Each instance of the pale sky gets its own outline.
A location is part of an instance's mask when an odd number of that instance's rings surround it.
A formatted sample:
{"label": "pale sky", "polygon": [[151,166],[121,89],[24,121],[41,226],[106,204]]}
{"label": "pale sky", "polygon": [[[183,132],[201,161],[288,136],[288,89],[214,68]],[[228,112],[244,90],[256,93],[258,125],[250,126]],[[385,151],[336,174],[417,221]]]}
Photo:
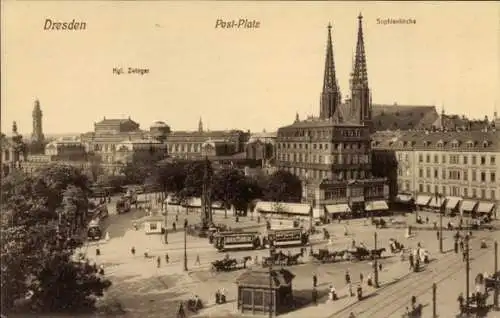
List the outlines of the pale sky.
{"label": "pale sky", "polygon": [[[357,16],[361,10],[363,17],[369,81],[374,103],[389,103],[445,106],[446,112],[466,115],[477,118],[491,117],[496,106],[500,112],[500,6],[498,2],[471,3],[297,2],[171,2],[163,1],[91,2],[2,1],[2,70],[1,74],[2,132],[10,132],[12,121],[17,121],[20,132],[26,135],[32,132],[31,114],[35,98],[39,98],[44,115],[43,124],[45,133],[91,132],[94,123],[104,118],[120,118],[130,116],[146,130],[154,120],[163,120],[175,130],[195,130],[200,115],[210,130],[237,128],[255,131],[273,131],[294,121],[296,111],[302,118],[310,114],[318,115],[326,46],[327,24],[331,21],[336,69],[343,97],[350,94],[348,84],[356,42]],[[43,31],[46,18],[59,21],[84,21],[88,25],[85,31]],[[259,29],[215,29],[216,19],[237,20],[241,18],[260,21]],[[416,20],[416,24],[377,25],[378,18],[410,18]],[[149,68],[149,74],[112,74],[115,67]]]}

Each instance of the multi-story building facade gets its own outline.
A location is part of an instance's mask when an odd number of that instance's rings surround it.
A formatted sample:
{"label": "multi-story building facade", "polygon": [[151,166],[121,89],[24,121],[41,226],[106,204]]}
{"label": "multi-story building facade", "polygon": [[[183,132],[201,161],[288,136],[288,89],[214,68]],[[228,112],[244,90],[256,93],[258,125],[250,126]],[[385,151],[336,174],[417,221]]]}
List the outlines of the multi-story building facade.
{"label": "multi-story building facade", "polygon": [[12,136],[8,137],[2,134],[0,137],[1,161],[1,175],[5,176],[17,169],[21,168],[27,157],[27,144],[23,140],[22,135],[19,134],[17,130],[17,126],[16,122],[13,122],[12,131]]}
{"label": "multi-story building facade", "polygon": [[235,160],[242,157],[245,150],[245,145],[250,135],[240,130],[214,131],[208,131],[204,130],[202,120],[200,119],[197,131],[172,131],[168,136],[166,140],[170,157],[178,159],[193,160],[200,160],[206,156],[222,156],[229,157],[234,156]]}
{"label": "multi-story building facade", "polygon": [[164,122],[154,122],[149,131],[145,131],[141,130],[139,124],[130,118],[124,119],[107,119],[104,117],[102,121],[94,124],[94,131],[86,133],[81,135],[81,141],[85,146],[87,153],[104,167],[107,173],[115,174],[120,172],[124,164],[144,149],[147,148],[151,154],[162,153],[166,156],[167,147],[163,143],[171,129]]}
{"label": "multi-story building facade", "polygon": [[246,155],[248,159],[256,160],[260,160],[263,162],[263,166],[272,164],[275,156],[275,146],[277,134],[275,131],[270,133],[266,132],[262,132],[260,133],[252,133],[245,147]]}
{"label": "multi-story building facade", "polygon": [[397,159],[397,180],[393,180],[397,185],[399,194],[412,195],[418,205],[424,206],[429,205],[439,208],[433,202],[432,197],[441,197],[447,209],[467,211],[475,207],[481,213],[493,212],[500,201],[500,132],[494,130],[482,131],[419,131],[395,132],[391,135],[378,133],[374,134],[372,144],[377,156],[391,156]]}
{"label": "multi-story building facade", "polygon": [[362,211],[367,210],[387,210],[386,199],[389,193],[385,178],[372,178],[370,133],[372,129],[371,110],[371,95],[368,82],[362,24],[362,17],[359,16],[358,36],[354,68],[351,74],[351,98],[341,105],[340,91],[335,73],[331,35],[331,26],[328,27],[328,36],[323,89],[321,97],[319,118],[310,118],[300,121],[298,116],[293,124],[278,129],[276,144],[276,164],[278,168],[288,170],[303,180],[303,196],[305,200],[321,207],[325,206],[328,212],[335,213],[339,209]]}

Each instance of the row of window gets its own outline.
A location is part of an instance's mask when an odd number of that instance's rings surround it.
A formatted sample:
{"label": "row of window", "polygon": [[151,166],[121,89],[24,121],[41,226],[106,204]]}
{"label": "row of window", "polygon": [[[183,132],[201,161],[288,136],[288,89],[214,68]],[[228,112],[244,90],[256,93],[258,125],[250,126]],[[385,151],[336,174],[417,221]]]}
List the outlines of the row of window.
{"label": "row of window", "polygon": [[[486,140],[485,140],[481,143],[476,142],[478,141],[468,141],[465,143],[467,148],[471,149],[479,145],[479,144],[484,148],[488,147],[491,143],[490,141]],[[416,141],[400,141],[397,145],[400,147],[412,147],[416,145]],[[461,141],[455,140],[451,142],[451,148],[455,148],[456,149],[460,147],[463,143]],[[447,146],[447,142],[441,140],[436,143],[437,148],[443,148],[446,144]],[[433,144],[429,141],[423,141],[423,146],[426,147],[432,146],[430,145]],[[380,143],[377,141],[372,141],[372,146],[376,146]],[[389,146],[393,146],[395,142],[389,142]]]}
{"label": "row of window", "polygon": [[349,170],[341,171],[335,176],[331,171],[327,171],[314,169],[309,169],[293,167],[283,168],[287,170],[300,178],[305,178],[307,177],[317,179],[325,178],[329,179],[342,180],[352,180],[369,178],[372,174],[363,170]]}
{"label": "row of window", "polygon": [[[278,153],[277,157],[280,161],[297,162],[309,163],[326,164],[370,164],[370,156],[365,154],[361,155],[352,154],[342,155],[326,155],[328,156],[318,155],[314,154],[310,156],[308,154],[296,153]],[[308,159],[311,158],[311,160]]]}
{"label": "row of window", "polygon": [[[482,189],[472,188],[470,193],[468,187],[461,188],[457,186],[453,186],[449,187],[443,186],[440,188],[436,185],[433,186],[429,184],[419,184],[418,188],[419,192],[424,193],[439,193],[445,196],[448,195],[452,196],[469,197],[481,199],[485,199],[496,200],[496,190],[492,189],[487,191],[487,189]],[[406,191],[411,191],[409,183],[405,183],[403,190]],[[486,195],[489,194],[489,197]]]}
{"label": "row of window", "polygon": [[[473,170],[471,174],[471,180],[469,180],[469,176],[468,171],[463,171],[451,169],[441,169],[441,176],[439,173],[439,168],[433,168],[432,171],[429,167],[425,169],[425,176],[424,173],[424,169],[422,168],[419,169],[419,178],[429,178],[440,179],[472,181],[489,182],[496,182],[496,172],[489,172],[489,181],[488,178],[488,173],[483,171],[479,172],[480,171]],[[404,175],[402,169],[398,168],[398,175],[400,176]],[[407,173],[409,170],[407,168]]]}
{"label": "row of window", "polygon": [[[335,150],[339,151],[343,149],[347,150],[351,149],[355,150],[358,149],[362,150],[368,147],[366,147],[365,143],[334,143],[333,145],[326,143],[311,143],[311,150],[329,150],[330,146]],[[277,143],[277,149],[309,149],[309,143],[287,143],[283,142],[281,143]]]}
{"label": "row of window", "polygon": [[[372,187],[360,188],[349,188],[349,197],[360,197],[364,196],[366,198],[384,197],[384,185],[377,185]],[[325,200],[330,200],[345,199],[347,196],[347,188],[336,188],[331,190],[325,191]]]}
{"label": "row of window", "polygon": [[[486,164],[495,165],[496,163],[496,157],[493,155],[489,156],[489,162],[486,155],[479,156],[478,161],[476,155],[472,155],[471,158],[470,164],[474,165],[478,164],[483,165],[488,165]],[[451,164],[469,164],[469,155],[464,155],[450,154],[448,162]],[[425,162],[428,163],[444,164],[447,163],[447,155],[441,155],[441,162],[439,156],[440,155],[434,155],[432,159],[430,153],[425,156]],[[424,162],[424,154],[419,154],[418,160],[419,164]],[[402,154],[398,154],[398,159],[400,162],[402,158]],[[405,156],[405,161],[408,161],[408,153]]]}

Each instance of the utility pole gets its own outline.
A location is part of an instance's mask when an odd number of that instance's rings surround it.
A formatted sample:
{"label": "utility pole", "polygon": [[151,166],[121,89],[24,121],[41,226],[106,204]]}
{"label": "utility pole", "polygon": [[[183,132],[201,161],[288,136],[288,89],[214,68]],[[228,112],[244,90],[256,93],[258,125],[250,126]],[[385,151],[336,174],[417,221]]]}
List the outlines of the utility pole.
{"label": "utility pole", "polygon": [[184,271],[188,271],[187,262],[187,231],[188,223],[187,219],[185,219],[184,224]]}
{"label": "utility pole", "polygon": [[314,254],[313,253],[313,247],[311,237],[312,239],[313,231],[313,213],[314,199],[313,197],[312,203],[310,209],[310,219],[309,217],[310,225],[310,233],[308,238],[309,242],[310,250],[310,255]]}
{"label": "utility pole", "polygon": [[269,249],[269,256],[270,254],[269,263],[269,310],[269,318],[272,318],[273,314],[273,281],[272,276],[273,256],[273,246],[270,246]]}
{"label": "utility pole", "polygon": [[468,309],[469,301],[469,276],[470,266],[469,259],[470,261],[469,254],[469,238],[470,237],[466,236],[465,241],[465,246],[466,260],[465,258],[466,264],[466,306]]}
{"label": "utility pole", "polygon": [[[497,311],[499,307],[498,301],[499,295],[499,279],[500,278],[496,277],[496,281],[495,283],[493,296],[494,298],[494,307]],[[494,273],[495,277],[498,272],[498,243],[496,240],[494,243]]]}
{"label": "utility pole", "polygon": [[440,253],[443,253],[443,231],[442,216],[443,212],[441,208],[440,210],[439,217],[439,247]]}
{"label": "utility pole", "polygon": [[[374,267],[374,285],[377,289],[379,287],[378,276],[378,264],[377,255],[375,252],[374,256],[374,263],[373,261]],[[375,232],[374,235],[374,248],[376,252],[377,249],[377,232]]]}
{"label": "utility pole", "polygon": [[165,244],[168,244],[168,221],[167,223],[168,217],[167,218],[168,210],[168,205],[164,206],[163,206],[163,202],[162,204],[162,208],[164,207],[165,208],[164,221],[164,225],[165,231],[164,236]]}
{"label": "utility pole", "polygon": [[433,283],[432,287],[433,299],[432,297],[433,305],[433,318],[437,318],[437,310],[436,305],[437,307],[436,296],[436,290],[437,288],[436,283]]}

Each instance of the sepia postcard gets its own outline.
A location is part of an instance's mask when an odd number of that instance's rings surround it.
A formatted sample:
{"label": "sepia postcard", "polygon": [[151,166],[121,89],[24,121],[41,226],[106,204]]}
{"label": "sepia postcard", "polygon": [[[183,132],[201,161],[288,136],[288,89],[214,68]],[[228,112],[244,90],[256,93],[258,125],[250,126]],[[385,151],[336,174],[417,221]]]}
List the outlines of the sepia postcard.
{"label": "sepia postcard", "polygon": [[274,1],[11,1],[1,1],[1,247],[1,317],[73,317],[188,318],[270,317],[299,318],[500,317],[498,251],[500,231],[500,2]]}

